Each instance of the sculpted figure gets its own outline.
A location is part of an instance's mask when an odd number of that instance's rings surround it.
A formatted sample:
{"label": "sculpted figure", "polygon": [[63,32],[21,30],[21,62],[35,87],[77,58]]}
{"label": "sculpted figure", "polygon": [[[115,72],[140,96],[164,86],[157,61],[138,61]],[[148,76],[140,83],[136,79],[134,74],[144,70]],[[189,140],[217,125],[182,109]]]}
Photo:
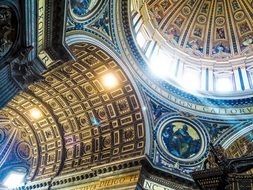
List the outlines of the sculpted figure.
{"label": "sculpted figure", "polygon": [[11,20],[12,16],[11,10],[7,7],[0,7],[0,26],[1,30],[0,35],[0,58],[4,56],[10,49],[12,45],[14,40],[12,36],[11,37],[11,33],[15,32],[13,26],[12,26],[13,24]]}
{"label": "sculpted figure", "polygon": [[31,51],[33,48],[34,47],[31,46],[21,49],[16,58],[11,62],[13,75],[17,81],[21,83],[22,84],[27,84],[38,81],[44,79],[32,66],[33,66],[33,62],[28,60],[28,56]]}

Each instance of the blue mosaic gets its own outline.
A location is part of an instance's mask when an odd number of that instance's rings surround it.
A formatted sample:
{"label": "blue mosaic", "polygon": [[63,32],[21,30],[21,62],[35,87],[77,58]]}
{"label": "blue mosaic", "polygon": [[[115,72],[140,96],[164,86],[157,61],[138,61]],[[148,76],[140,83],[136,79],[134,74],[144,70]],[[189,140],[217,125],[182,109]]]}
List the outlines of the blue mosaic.
{"label": "blue mosaic", "polygon": [[183,159],[188,159],[193,157],[198,154],[201,148],[201,139],[199,134],[194,127],[186,123],[182,122],[170,122],[165,125],[162,131],[162,142],[167,151],[174,156]]}
{"label": "blue mosaic", "polygon": [[70,5],[72,10],[75,15],[80,16],[84,16],[91,12],[93,8],[97,5],[98,1],[98,0],[70,0]]}

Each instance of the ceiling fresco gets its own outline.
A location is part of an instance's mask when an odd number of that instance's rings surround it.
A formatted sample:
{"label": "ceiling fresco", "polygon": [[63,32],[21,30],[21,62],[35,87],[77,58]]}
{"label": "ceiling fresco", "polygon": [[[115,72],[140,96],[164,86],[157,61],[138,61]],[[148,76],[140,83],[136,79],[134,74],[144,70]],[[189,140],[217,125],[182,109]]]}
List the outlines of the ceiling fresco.
{"label": "ceiling fresco", "polygon": [[210,59],[228,58],[234,58],[247,55],[247,56],[252,55],[253,34],[252,29],[253,25],[252,6],[252,0],[228,0],[213,1],[209,0],[156,0],[154,1],[149,1],[146,5],[151,19],[154,26],[169,44],[192,56]]}
{"label": "ceiling fresco", "polygon": [[[188,184],[192,183],[191,172],[202,169],[209,152],[208,143],[219,144],[226,148],[229,154],[236,156],[245,151],[244,143],[250,144],[253,139],[253,99],[251,91],[247,91],[240,99],[234,94],[230,96],[202,95],[190,93],[172,83],[156,77],[147,64],[152,54],[160,61],[154,50],[160,47],[187,55],[185,60],[176,53],[174,61],[182,74],[185,66],[196,66],[204,74],[208,75],[207,81],[211,81],[209,77],[217,73],[210,71],[218,65],[216,61],[227,60],[219,69],[223,71],[227,63],[232,67],[229,60],[242,58],[237,63],[245,69],[247,64],[242,65],[244,58],[252,56],[253,38],[253,0],[147,0],[65,0],[66,21],[66,43],[73,56],[71,61],[58,60],[53,63],[43,75],[43,80],[33,83],[13,98],[0,112],[0,175],[0,185],[11,171],[24,173],[27,184],[19,188],[36,189],[60,189],[79,184],[86,185],[95,181],[99,183],[120,176],[120,172],[128,172],[132,169],[138,169],[138,174],[150,164],[153,173],[165,181],[172,181],[177,185],[176,189],[182,189],[177,181]],[[2,16],[8,20],[10,24],[15,17],[11,16],[12,10],[7,6],[0,7],[0,27]],[[141,47],[137,40],[138,32],[143,34],[146,46]],[[12,28],[12,35],[3,31],[9,43],[17,35]],[[11,87],[4,84],[0,84],[7,96]],[[14,42],[9,44],[2,57],[8,54]],[[154,36],[148,33],[151,28],[155,31]],[[1,58],[1,46],[6,44],[0,41],[0,60]],[[243,140],[239,135],[249,133]],[[187,60],[193,65],[186,65]],[[74,41],[79,43],[70,45]],[[3,75],[5,80],[10,79]],[[211,61],[216,62],[211,66]],[[114,52],[110,56],[108,52]],[[201,62],[202,58],[207,62]]]}
{"label": "ceiling fresco", "polygon": [[76,35],[85,35],[90,36],[103,42],[113,49],[119,53],[120,53],[115,34],[114,17],[114,1],[112,0],[104,0],[98,1],[94,0],[92,1],[88,1],[90,2],[89,6],[93,7],[91,11],[89,12],[84,16],[79,16],[77,17],[73,12],[73,8],[72,4],[75,3],[77,7],[79,4],[74,0],[69,0],[68,3],[68,11],[66,27],[66,34],[67,36]]}
{"label": "ceiling fresco", "polygon": [[[3,134],[10,134],[9,139],[16,139],[11,137],[18,135],[18,130],[23,139],[21,144],[18,144],[16,149],[8,149],[15,152],[17,150],[19,158],[29,162],[30,167],[27,173],[27,180],[37,180],[75,172],[88,170],[93,167],[99,168],[100,165],[141,157],[144,153],[144,125],[143,115],[137,95],[130,81],[125,73],[114,59],[101,49],[93,45],[81,43],[69,46],[77,60],[65,63],[45,74],[45,81],[30,85],[28,90],[16,96],[1,112],[12,122],[13,128],[0,130],[0,141],[2,142]],[[115,81],[115,86],[111,86],[111,78]],[[9,156],[1,152],[1,156]],[[105,81],[109,80],[109,84]]]}
{"label": "ceiling fresco", "polygon": [[73,15],[76,19],[81,20],[85,19],[91,13],[97,8],[102,1],[96,0],[69,0],[69,7],[72,17]]}
{"label": "ceiling fresco", "polygon": [[199,152],[201,148],[202,140],[200,136],[196,130],[190,125],[185,122],[179,121],[180,122],[173,121],[168,123],[167,123],[162,127],[161,134],[162,134],[161,138],[162,142],[161,145],[168,153],[177,158],[186,159],[192,158],[192,157],[196,156]]}
{"label": "ceiling fresco", "polygon": [[[236,54],[230,54],[230,58],[219,59],[226,54],[220,53],[221,57],[214,57],[210,54],[200,58],[186,53],[180,50],[181,47],[169,45],[168,40],[166,41],[159,28],[163,26],[162,23],[170,25],[170,22],[166,22],[174,16],[176,19],[177,13],[175,10],[181,11],[180,7],[177,9],[173,6],[188,6],[189,1],[132,1],[122,0],[121,9],[119,15],[122,20],[117,22],[122,28],[122,33],[118,34],[123,51],[126,55],[126,60],[132,65],[136,75],[138,75],[141,83],[147,94],[153,94],[153,97],[162,100],[163,102],[179,108],[202,116],[207,114],[211,117],[224,117],[228,117],[231,113],[220,111],[220,108],[227,108],[231,109],[252,104],[252,62],[250,56],[250,52],[246,57],[243,50],[236,46],[240,53]],[[164,17],[156,26],[152,12],[152,7],[161,7],[166,5],[169,6],[164,13]],[[199,8],[200,5],[207,4],[215,10],[214,6],[219,2],[226,4],[226,1],[192,1],[194,10]],[[223,88],[230,85],[233,87],[228,91],[218,91],[219,84]],[[142,48],[138,41],[138,35],[142,37],[145,44]],[[240,1],[241,8],[247,7],[249,1],[243,1],[244,7]],[[196,25],[189,21],[189,28],[185,30],[186,32]],[[220,84],[221,79],[227,79],[229,82],[224,85]],[[238,117],[234,113],[240,113],[234,110],[230,118]],[[180,34],[181,39],[184,35],[187,40],[189,36],[187,32],[188,35]],[[249,113],[243,112],[243,116],[239,116],[238,118],[246,116]],[[197,83],[198,88],[189,89]],[[215,104],[215,109],[206,109],[205,107],[213,107]],[[224,19],[228,19],[228,15],[224,13]],[[198,15],[191,13],[193,19]],[[206,43],[213,42],[203,38]],[[166,54],[166,56],[160,56],[159,52]],[[153,72],[156,68],[162,72],[157,72]],[[133,12],[128,13],[130,6]],[[245,8],[245,15],[248,15],[247,9]],[[188,103],[197,103],[197,106]],[[205,106],[199,109],[198,105]],[[167,14],[173,14],[170,18]],[[227,23],[223,27],[229,27]],[[247,49],[251,51],[251,45]],[[228,40],[233,40],[229,36]],[[245,19],[251,17],[245,16]],[[192,79],[191,76],[197,76]],[[212,14],[216,14],[214,10]],[[239,31],[239,27],[235,27]],[[240,60],[237,56],[241,56]],[[188,73],[190,77],[186,77]],[[210,36],[215,35],[210,33]],[[185,86],[189,87],[188,90]],[[249,27],[251,22],[249,21]]]}
{"label": "ceiling fresco", "polygon": [[[247,136],[247,145],[252,143],[252,133],[248,133],[252,130],[252,119],[244,120],[246,119],[238,119],[232,118],[228,120],[219,119],[219,117],[213,118],[208,117],[207,115],[203,117],[199,115],[195,115],[190,112],[185,112],[181,109],[177,109],[169,104],[164,103],[146,93],[145,99],[149,105],[148,107],[151,112],[152,123],[151,128],[152,133],[151,136],[150,151],[148,155],[147,155],[154,165],[154,167],[167,173],[191,180],[191,172],[202,169],[203,163],[207,156],[209,151],[208,149],[210,141],[214,144],[221,144],[229,152],[234,155],[242,151],[245,147],[242,142],[235,139],[244,134]],[[235,141],[241,142],[241,148],[236,149],[234,145]]]}

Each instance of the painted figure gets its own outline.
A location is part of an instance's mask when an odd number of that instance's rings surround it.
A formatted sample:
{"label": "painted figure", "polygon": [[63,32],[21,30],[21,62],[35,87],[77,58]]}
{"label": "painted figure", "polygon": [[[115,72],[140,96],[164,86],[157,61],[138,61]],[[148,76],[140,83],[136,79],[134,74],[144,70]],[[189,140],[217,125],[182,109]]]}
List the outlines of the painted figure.
{"label": "painted figure", "polygon": [[88,13],[90,4],[91,2],[91,0],[70,0],[71,6],[74,13],[75,14],[79,16],[83,16]]}
{"label": "painted figure", "polygon": [[217,28],[216,30],[218,40],[219,39],[225,39],[225,32],[223,28]]}
{"label": "painted figure", "polygon": [[190,158],[198,153],[200,149],[201,143],[199,138],[195,139],[189,134],[189,127],[185,124],[182,125],[182,127],[178,128],[175,124],[171,123],[165,127],[163,135],[162,134],[163,141],[168,151],[173,155],[177,157],[185,159]]}

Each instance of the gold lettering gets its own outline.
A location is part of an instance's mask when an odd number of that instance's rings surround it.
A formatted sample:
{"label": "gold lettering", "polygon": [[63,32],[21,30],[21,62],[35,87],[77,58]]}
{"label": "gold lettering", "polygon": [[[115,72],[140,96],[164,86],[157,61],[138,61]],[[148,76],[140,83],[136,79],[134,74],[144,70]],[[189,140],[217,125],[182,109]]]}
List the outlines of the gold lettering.
{"label": "gold lettering", "polygon": [[252,113],[252,107],[248,107],[246,108],[248,112],[248,113]]}
{"label": "gold lettering", "polygon": [[49,66],[53,61],[45,51],[44,50],[40,52],[38,56],[43,63],[47,66]]}
{"label": "gold lettering", "polygon": [[237,109],[231,109],[230,113],[232,114],[236,114],[237,113]]}
{"label": "gold lettering", "polygon": [[130,177],[130,182],[134,181],[138,181],[139,175],[136,174],[136,175]]}
{"label": "gold lettering", "polygon": [[214,114],[230,115],[241,114],[252,114],[253,112],[253,107],[232,108],[224,108],[214,107],[202,105],[195,104],[191,102],[187,102],[181,99],[176,97],[169,94],[167,96],[168,100],[178,105],[182,106],[186,108],[190,108],[190,109],[202,112]]}
{"label": "gold lettering", "polygon": [[203,107],[203,111],[205,112],[209,112],[209,108],[207,107]]}
{"label": "gold lettering", "polygon": [[45,0],[38,0],[38,7],[39,5],[38,12],[38,22],[37,27],[38,29],[37,34],[38,54],[43,50],[44,46],[44,24],[45,20],[44,16],[45,10]]}
{"label": "gold lettering", "polygon": [[79,187],[75,187],[70,190],[95,190],[104,189],[106,187],[111,187],[120,185],[125,184],[131,184],[137,182],[139,178],[139,172],[137,175],[136,173],[134,174],[128,175],[120,177],[112,178],[114,179],[105,179],[100,181],[94,182],[87,184],[80,185]]}
{"label": "gold lettering", "polygon": [[181,100],[178,101],[180,105],[185,106],[185,102]]}
{"label": "gold lettering", "polygon": [[45,65],[45,66],[49,66],[53,61],[48,54],[44,51],[45,45],[45,10],[45,0],[37,0],[38,5],[38,9],[37,11],[38,15],[37,24],[37,54],[39,58]]}
{"label": "gold lettering", "polygon": [[239,108],[239,111],[241,114],[245,114],[246,113],[244,109],[245,108]]}

